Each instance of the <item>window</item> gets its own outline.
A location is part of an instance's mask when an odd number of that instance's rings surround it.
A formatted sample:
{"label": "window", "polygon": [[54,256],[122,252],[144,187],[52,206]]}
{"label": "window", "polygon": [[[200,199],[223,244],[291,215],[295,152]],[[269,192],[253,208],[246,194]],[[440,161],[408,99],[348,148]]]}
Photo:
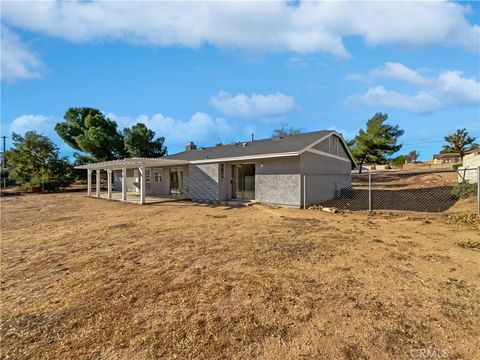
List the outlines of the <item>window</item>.
{"label": "window", "polygon": [[158,183],[158,182],[162,182],[162,169],[158,168],[154,170],[154,181]]}
{"label": "window", "polygon": [[220,165],[220,177],[222,180],[225,176],[225,168],[223,163],[221,164]]}
{"label": "window", "polygon": [[150,180],[150,169],[145,169],[145,182],[150,182],[151,178]]}

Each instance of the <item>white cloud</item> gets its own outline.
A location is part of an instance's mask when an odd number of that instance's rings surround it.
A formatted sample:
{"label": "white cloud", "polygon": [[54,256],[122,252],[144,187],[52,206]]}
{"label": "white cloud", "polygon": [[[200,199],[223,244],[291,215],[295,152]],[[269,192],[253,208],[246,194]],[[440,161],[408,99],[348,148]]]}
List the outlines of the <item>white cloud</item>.
{"label": "white cloud", "polygon": [[193,141],[199,145],[203,145],[207,142],[210,144],[217,142],[230,142],[232,138],[238,137],[238,133],[243,131],[223,118],[213,118],[209,115],[205,113],[197,112],[189,120],[181,120],[166,116],[160,113],[157,113],[150,116],[146,115],[140,115],[136,117],[130,117],[120,116],[113,113],[107,113],[106,116],[116,121],[120,128],[129,127],[139,122],[144,124],[155,132],[157,136],[164,136],[168,147],[183,147],[188,141]]}
{"label": "white cloud", "polygon": [[13,120],[10,124],[10,128],[11,132],[15,132],[23,135],[25,132],[33,130],[46,135],[50,135],[52,132],[55,124],[55,120],[53,116],[49,116],[32,114],[26,114],[18,117]]}
{"label": "white cloud", "polygon": [[461,71],[446,71],[441,73],[436,80],[436,91],[443,94],[448,102],[455,104],[476,105],[480,104],[480,83],[474,79],[465,77]]}
{"label": "white cloud", "polygon": [[373,82],[379,79],[394,79],[405,83],[411,85],[415,95],[406,95],[395,91],[387,90],[382,86],[371,86],[363,95],[349,98],[350,102],[359,102],[371,106],[380,106],[388,108],[398,109],[418,113],[427,113],[436,111],[447,107],[476,106],[480,105],[480,82],[475,79],[466,77],[462,72],[454,70],[449,70],[443,71],[434,76],[428,76],[422,75],[420,70],[413,70],[399,63],[387,62],[384,66],[378,67],[370,71],[368,75],[356,74],[346,77],[351,80],[357,80],[361,79],[364,82]]}
{"label": "white cloud", "polygon": [[1,27],[1,79],[5,81],[12,82],[16,80],[37,78],[41,76],[42,63],[21,41],[19,37],[3,25]]}
{"label": "white cloud", "polygon": [[[219,142],[228,143],[234,140],[249,139],[255,128],[248,126],[240,127],[222,118],[212,118],[209,114],[198,112],[186,120],[175,119],[159,113],[154,114],[150,116],[146,115],[141,115],[133,117],[127,116],[121,116],[111,112],[104,115],[107,117],[116,121],[120,131],[139,122],[144,123],[146,126],[155,131],[156,136],[165,136],[167,146],[171,149],[181,150],[187,142],[193,141],[200,146],[211,145]],[[10,136],[10,132],[16,132],[24,136],[25,132],[33,130],[50,138],[60,147],[61,151],[65,154],[71,155],[73,152],[56,133],[54,129],[56,122],[62,121],[55,117],[36,114],[25,114],[14,119],[5,127],[10,131],[4,135]]]}
{"label": "white cloud", "polygon": [[370,73],[370,75],[375,78],[388,78],[395,79],[415,84],[427,85],[428,81],[429,80],[419,74],[419,71],[413,70],[407,67],[400,63],[388,62],[384,64],[386,65],[373,69]]}
{"label": "white cloud", "polygon": [[57,117],[38,114],[24,114],[12,120],[9,124],[5,124],[5,128],[8,129],[8,133],[4,134],[10,137],[12,132],[14,132],[23,135],[28,131],[35,131],[51,139],[54,143],[58,145],[62,154],[70,156],[73,154],[74,150],[64,143],[55,131],[54,128],[57,122],[61,121]]}
{"label": "white cloud", "polygon": [[335,131],[343,136],[344,140],[347,141],[350,139],[353,139],[357,134],[356,132],[345,129],[339,129],[339,128],[335,126],[331,126],[326,129]]}
{"label": "white cloud", "polygon": [[295,109],[295,101],[293,97],[278,93],[265,95],[259,94],[254,94],[250,95],[240,94],[233,96],[225,91],[220,91],[216,96],[212,96],[209,102],[213,107],[224,114],[234,117],[239,117],[249,119],[260,119],[260,120],[280,118]]}
{"label": "white cloud", "polygon": [[262,51],[291,51],[303,54],[319,52],[324,52],[343,57],[350,56],[344,44],[344,38],[356,36],[363,38],[368,44],[398,44],[410,46],[428,46],[435,45],[458,46],[475,52],[479,51],[480,26],[469,23],[466,16],[471,8],[458,3],[441,1],[407,2],[387,2],[302,1],[296,6],[289,6],[287,1],[234,2],[230,1],[213,2],[205,1],[154,1],[138,3],[133,1],[54,1],[20,2],[8,1],[2,3],[2,21],[15,26],[76,42],[83,42],[102,39],[118,39],[134,43],[162,46],[179,45],[189,47],[198,47],[206,43],[218,47]]}
{"label": "white cloud", "polygon": [[394,91],[387,91],[383,86],[370,87],[367,92],[355,99],[369,106],[378,106],[388,108],[393,108],[416,113],[427,113],[439,110],[442,106],[438,99],[424,92],[419,92],[415,95],[412,96],[404,95]]}

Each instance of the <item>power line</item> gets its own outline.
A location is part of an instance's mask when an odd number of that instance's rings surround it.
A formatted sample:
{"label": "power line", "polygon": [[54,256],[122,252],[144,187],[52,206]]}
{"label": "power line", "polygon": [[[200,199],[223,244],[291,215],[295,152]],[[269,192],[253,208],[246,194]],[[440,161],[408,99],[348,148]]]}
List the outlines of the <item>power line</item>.
{"label": "power line", "polygon": [[[438,140],[424,141],[416,143],[409,143],[401,144],[405,146],[416,145],[420,145],[432,143],[437,143],[442,142],[446,143],[445,139],[441,139],[443,140]],[[472,136],[476,137],[480,137],[480,135],[472,134]]]}

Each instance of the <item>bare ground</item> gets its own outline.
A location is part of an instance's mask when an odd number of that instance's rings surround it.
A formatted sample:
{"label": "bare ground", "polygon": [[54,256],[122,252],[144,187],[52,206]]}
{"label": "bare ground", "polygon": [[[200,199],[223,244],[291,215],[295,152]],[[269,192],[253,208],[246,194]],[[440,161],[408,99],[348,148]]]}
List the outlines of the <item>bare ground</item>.
{"label": "bare ground", "polygon": [[337,214],[265,207],[231,208],[182,203],[141,206],[88,198],[78,194],[7,196],[1,199],[1,311],[2,359],[48,358],[137,359],[171,358],[228,359],[244,358],[271,359],[369,359],[410,358],[423,349],[455,359],[479,359],[478,338],[480,331],[480,263],[478,218],[466,217],[378,215],[369,218],[364,214]]}

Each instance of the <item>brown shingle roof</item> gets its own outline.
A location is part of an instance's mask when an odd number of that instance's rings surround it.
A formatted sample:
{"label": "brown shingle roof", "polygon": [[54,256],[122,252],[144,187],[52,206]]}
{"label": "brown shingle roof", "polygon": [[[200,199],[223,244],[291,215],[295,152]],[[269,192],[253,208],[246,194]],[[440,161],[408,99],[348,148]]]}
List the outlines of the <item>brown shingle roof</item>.
{"label": "brown shingle roof", "polygon": [[435,159],[444,159],[455,158],[459,158],[461,157],[460,153],[442,153],[440,154],[436,154],[432,157]]}
{"label": "brown shingle roof", "polygon": [[288,136],[278,139],[272,139],[272,138],[246,142],[203,148],[194,149],[167,156],[166,158],[173,159],[193,161],[200,160],[229,158],[251,156],[270,154],[276,154],[301,151],[304,148],[325,136],[335,132],[330,130],[311,132]]}

